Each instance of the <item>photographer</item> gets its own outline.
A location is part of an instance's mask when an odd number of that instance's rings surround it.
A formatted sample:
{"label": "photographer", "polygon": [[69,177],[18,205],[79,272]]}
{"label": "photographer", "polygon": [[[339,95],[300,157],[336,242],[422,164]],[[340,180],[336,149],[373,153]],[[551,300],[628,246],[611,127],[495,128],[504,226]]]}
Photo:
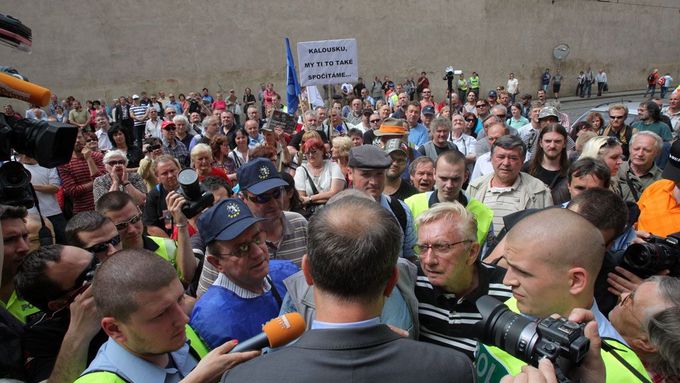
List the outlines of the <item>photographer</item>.
{"label": "photographer", "polygon": [[[503,283],[512,288],[513,297],[505,303],[513,311],[533,318],[545,318],[555,313],[566,317],[574,308],[590,309],[597,322],[599,335],[604,338],[615,338],[620,336],[600,311],[594,299],[595,278],[602,264],[606,245],[598,229],[584,218],[573,212],[563,209],[547,209],[536,213],[520,221],[507,234],[505,252],[508,270]],[[608,382],[632,381],[641,375],[647,378],[645,370],[637,356],[624,344],[613,339],[607,339],[602,342],[608,350],[615,347],[616,351],[601,351]],[[502,371],[515,375],[519,373],[525,363],[496,347],[480,344],[477,355],[478,377],[492,381]],[[560,222],[560,230],[554,230],[554,222]],[[479,363],[483,358],[485,363]]]}
{"label": "photographer", "polygon": [[99,213],[111,219],[119,232],[123,245],[123,249],[143,249],[150,250],[169,262],[174,266],[180,279],[185,286],[192,281],[197,265],[197,261],[192,251],[189,233],[187,225],[187,219],[182,212],[181,206],[186,202],[183,196],[174,191],[170,191],[166,198],[166,204],[173,219],[174,225],[178,230],[178,238],[176,242],[167,238],[144,235],[144,225],[142,221],[142,213],[129,195],[119,191],[114,191],[104,194],[97,202],[96,208]]}

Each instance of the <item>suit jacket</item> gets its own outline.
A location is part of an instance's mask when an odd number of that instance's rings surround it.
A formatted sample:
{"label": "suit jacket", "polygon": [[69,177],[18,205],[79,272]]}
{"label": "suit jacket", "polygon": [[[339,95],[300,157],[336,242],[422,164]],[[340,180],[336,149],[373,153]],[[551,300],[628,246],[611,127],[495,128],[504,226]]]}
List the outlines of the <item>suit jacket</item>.
{"label": "suit jacket", "polygon": [[383,324],[359,328],[309,330],[290,346],[254,359],[225,373],[220,382],[267,382],[320,382],[328,383],[375,382],[426,382],[430,383],[447,382],[474,382],[476,378],[471,361],[464,355],[454,350],[426,343],[400,337]]}

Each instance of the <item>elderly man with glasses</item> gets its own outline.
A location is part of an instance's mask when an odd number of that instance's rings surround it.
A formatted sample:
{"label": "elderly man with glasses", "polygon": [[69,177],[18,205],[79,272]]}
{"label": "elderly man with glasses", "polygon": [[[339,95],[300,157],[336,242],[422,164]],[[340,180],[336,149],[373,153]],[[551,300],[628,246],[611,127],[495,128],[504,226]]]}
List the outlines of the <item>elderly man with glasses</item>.
{"label": "elderly man with glasses", "polygon": [[[237,174],[240,190],[239,196],[241,200],[255,217],[262,219],[259,223],[264,235],[264,240],[269,259],[289,260],[299,265],[307,247],[307,220],[298,213],[282,210],[284,194],[282,188],[288,185],[281,177],[270,160],[263,158],[258,158],[248,162],[238,169]],[[209,260],[204,263],[197,291],[199,298],[218,278],[219,271]],[[204,237],[204,241],[207,245],[207,256],[211,255],[211,248]],[[199,232],[203,235],[201,227],[199,222]]]}
{"label": "elderly man with glasses", "polygon": [[[244,201],[239,199],[224,199],[204,213],[198,220],[199,232],[208,249],[206,259],[219,273],[215,281],[196,304],[191,316],[190,324],[211,349],[233,339],[243,341],[260,333],[263,324],[278,315],[287,290],[282,281],[299,270],[290,260],[270,260],[267,237],[262,221],[267,221],[267,217],[255,217]],[[265,205],[282,196],[281,188],[286,184],[281,178],[271,178],[267,184],[255,189],[274,187],[266,193],[254,194],[250,191],[244,191],[246,199]],[[263,175],[267,171],[259,172],[260,169],[273,170],[268,167],[257,167],[258,174]],[[251,189],[253,185],[243,184]],[[239,178],[242,182],[248,178]]]}

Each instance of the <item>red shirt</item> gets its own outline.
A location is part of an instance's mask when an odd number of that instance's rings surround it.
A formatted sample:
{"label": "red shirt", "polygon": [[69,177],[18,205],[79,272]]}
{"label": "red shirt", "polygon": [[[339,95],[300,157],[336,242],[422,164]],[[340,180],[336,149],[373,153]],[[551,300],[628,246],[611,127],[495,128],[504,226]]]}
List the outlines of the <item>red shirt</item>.
{"label": "red shirt", "polygon": [[106,173],[102,160],[103,156],[100,152],[92,152],[91,155],[99,171],[96,175],[90,176],[89,169],[85,158],[72,157],[71,161],[64,165],[58,167],[59,174],[65,194],[71,197],[73,202],[73,214],[85,211],[93,211],[95,207],[94,203],[93,188],[92,181],[99,176]]}

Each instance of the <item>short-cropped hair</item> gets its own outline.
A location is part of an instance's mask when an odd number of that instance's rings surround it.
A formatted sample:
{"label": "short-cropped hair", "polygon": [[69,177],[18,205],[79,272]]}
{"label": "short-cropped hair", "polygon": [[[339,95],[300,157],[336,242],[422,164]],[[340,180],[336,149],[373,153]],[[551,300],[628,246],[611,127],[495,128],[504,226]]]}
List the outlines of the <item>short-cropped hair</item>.
{"label": "short-cropped hair", "polygon": [[110,258],[99,267],[93,280],[92,289],[95,301],[100,315],[104,317],[112,317],[124,322],[144,303],[137,300],[136,293],[156,291],[170,285],[174,280],[178,280],[175,270],[171,264],[151,251],[140,249],[128,249],[117,252],[115,256]]}
{"label": "short-cropped hair", "polygon": [[154,159],[152,163],[152,171],[154,175],[157,173],[157,167],[162,163],[171,162],[175,164],[178,170],[179,170],[183,169],[179,162],[176,158],[168,154],[163,154]]}
{"label": "short-cropped hair", "polygon": [[445,221],[440,223],[447,226],[454,225],[462,238],[461,240],[469,240],[477,243],[477,223],[474,215],[467,210],[463,205],[456,201],[451,202],[441,202],[435,205],[418,216],[415,224],[419,227],[426,224],[443,221]]}
{"label": "short-cropped hair", "polygon": [[36,307],[45,312],[49,312],[48,303],[60,297],[63,292],[59,285],[50,279],[46,274],[47,262],[59,262],[61,258],[61,253],[64,246],[57,244],[40,247],[27,255],[18,268],[15,280],[15,286],[19,296]]}
{"label": "short-cropped hair", "polygon": [[[316,216],[309,222],[308,255],[308,263],[315,286],[324,292],[343,300],[353,302],[373,302],[380,297],[396,265],[402,243],[402,230],[392,214],[375,202],[362,198],[348,197],[339,200],[318,211]],[[366,218],[361,220],[355,219],[359,215]]]}
{"label": "short-cropped hair", "polygon": [[3,211],[0,216],[0,220],[11,219],[23,219],[27,217],[28,213],[27,209],[25,207],[21,206],[2,205]]}
{"label": "short-cropped hair", "polygon": [[111,191],[113,192],[108,192],[103,195],[97,200],[95,210],[103,215],[111,211],[119,211],[123,209],[129,202],[135,205],[134,199],[128,194],[124,192],[118,191]]}
{"label": "short-cropped hair", "polygon": [[578,214],[582,216],[601,231],[610,230],[614,231],[614,238],[623,233],[626,227],[628,216],[628,209],[624,201],[612,191],[607,189],[593,188],[584,191],[570,201],[568,207],[570,208],[574,206],[578,208]]}
{"label": "short-cropped hair", "polygon": [[65,228],[65,238],[67,244],[83,248],[84,244],[77,235],[82,232],[92,232],[102,227],[106,223],[111,221],[108,218],[96,211],[84,211],[76,214],[69,220]]}
{"label": "short-cropped hair", "polygon": [[513,135],[504,135],[497,139],[494,143],[491,148],[491,155],[493,155],[496,148],[499,147],[506,150],[513,150],[520,149],[520,158],[524,158],[526,153],[526,146],[524,142],[518,137]]}

